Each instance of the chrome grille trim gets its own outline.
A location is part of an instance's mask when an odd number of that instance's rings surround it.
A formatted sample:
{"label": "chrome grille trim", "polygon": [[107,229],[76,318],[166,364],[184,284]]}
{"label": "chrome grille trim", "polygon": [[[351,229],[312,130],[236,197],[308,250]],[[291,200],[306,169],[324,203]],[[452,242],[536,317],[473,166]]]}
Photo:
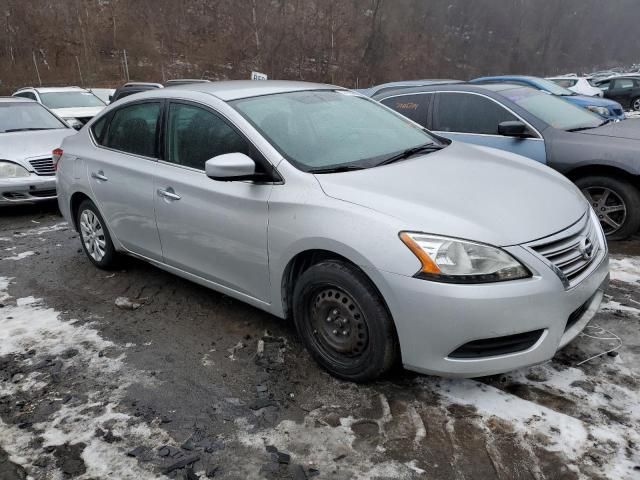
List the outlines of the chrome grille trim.
{"label": "chrome grille trim", "polygon": [[51,157],[46,158],[36,159],[29,160],[30,165],[32,166],[34,170],[37,175],[48,176],[52,176],[56,173],[53,165],[53,161]]}
{"label": "chrome grille trim", "polygon": [[590,211],[575,224],[563,231],[546,238],[524,245],[531,251],[549,265],[560,278],[567,289],[574,287],[587,277],[598,264],[606,253],[606,244],[599,225]]}

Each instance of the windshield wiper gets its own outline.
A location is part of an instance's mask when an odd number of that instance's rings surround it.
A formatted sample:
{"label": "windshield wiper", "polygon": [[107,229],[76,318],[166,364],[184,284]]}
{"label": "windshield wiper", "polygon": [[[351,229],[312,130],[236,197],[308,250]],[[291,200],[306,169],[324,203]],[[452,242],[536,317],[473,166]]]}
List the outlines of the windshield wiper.
{"label": "windshield wiper", "polygon": [[336,173],[351,171],[362,170],[366,168],[361,166],[355,165],[340,165],[340,166],[321,168],[309,169],[309,173],[317,174]]}
{"label": "windshield wiper", "polygon": [[603,125],[607,122],[605,120],[605,122],[599,125],[595,126],[589,126],[577,127],[565,130],[568,132],[578,132],[592,129]]}
{"label": "windshield wiper", "polygon": [[430,143],[407,149],[400,153],[392,156],[382,161],[375,166],[387,165],[398,161],[407,159],[411,157],[420,153],[429,153],[440,150],[444,148],[444,146],[433,143]]}
{"label": "windshield wiper", "polygon": [[4,130],[5,133],[15,132],[28,131],[48,130],[56,129],[54,128],[46,128],[42,127],[40,128],[17,128]]}

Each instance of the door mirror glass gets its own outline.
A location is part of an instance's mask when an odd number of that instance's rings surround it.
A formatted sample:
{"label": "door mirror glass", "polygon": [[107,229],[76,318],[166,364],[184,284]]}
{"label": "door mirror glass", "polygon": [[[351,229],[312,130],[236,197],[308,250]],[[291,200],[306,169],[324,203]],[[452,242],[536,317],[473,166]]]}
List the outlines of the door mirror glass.
{"label": "door mirror glass", "polygon": [[498,124],[498,131],[500,135],[506,136],[517,137],[526,137],[530,136],[527,127],[523,122],[519,121],[505,121]]}
{"label": "door mirror glass", "polygon": [[245,180],[254,178],[256,174],[256,166],[254,161],[249,157],[242,153],[230,153],[213,157],[205,162],[205,172],[208,177],[213,179],[222,181]]}

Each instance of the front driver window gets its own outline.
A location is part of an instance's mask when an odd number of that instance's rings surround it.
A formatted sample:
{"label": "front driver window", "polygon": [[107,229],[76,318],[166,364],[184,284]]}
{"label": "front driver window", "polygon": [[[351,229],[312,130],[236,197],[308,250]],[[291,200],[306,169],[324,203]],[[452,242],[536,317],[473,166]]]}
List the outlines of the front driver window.
{"label": "front driver window", "polygon": [[437,110],[435,117],[433,130],[437,131],[493,135],[498,135],[498,125],[505,121],[518,121],[518,118],[509,112],[503,107],[492,100],[479,95],[453,92],[439,94]]}
{"label": "front driver window", "polygon": [[144,103],[127,106],[119,109],[113,114],[104,143],[106,147],[124,152],[153,158],[157,157],[156,146],[156,131],[160,107],[160,103]]}
{"label": "front driver window", "polygon": [[216,156],[231,153],[243,153],[250,156],[250,148],[248,142],[223,120],[218,116],[208,110],[187,104],[174,103],[170,105],[167,140],[168,161],[177,164],[201,170],[205,170],[205,162]]}

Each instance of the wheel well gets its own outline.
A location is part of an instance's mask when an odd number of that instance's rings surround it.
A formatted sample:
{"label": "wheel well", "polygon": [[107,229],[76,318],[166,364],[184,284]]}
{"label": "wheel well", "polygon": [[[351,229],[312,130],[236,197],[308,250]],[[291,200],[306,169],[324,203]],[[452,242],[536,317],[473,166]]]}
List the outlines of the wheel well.
{"label": "wheel well", "polygon": [[70,209],[72,217],[72,221],[75,229],[78,230],[77,221],[77,217],[78,211],[80,204],[85,200],[91,200],[88,196],[81,192],[77,192],[72,195],[70,202]]}
{"label": "wheel well", "polygon": [[567,173],[566,176],[573,181],[588,176],[608,176],[628,181],[633,184],[640,187],[640,176],[633,175],[624,170],[616,167],[600,165],[589,165],[591,166],[580,167]]}

